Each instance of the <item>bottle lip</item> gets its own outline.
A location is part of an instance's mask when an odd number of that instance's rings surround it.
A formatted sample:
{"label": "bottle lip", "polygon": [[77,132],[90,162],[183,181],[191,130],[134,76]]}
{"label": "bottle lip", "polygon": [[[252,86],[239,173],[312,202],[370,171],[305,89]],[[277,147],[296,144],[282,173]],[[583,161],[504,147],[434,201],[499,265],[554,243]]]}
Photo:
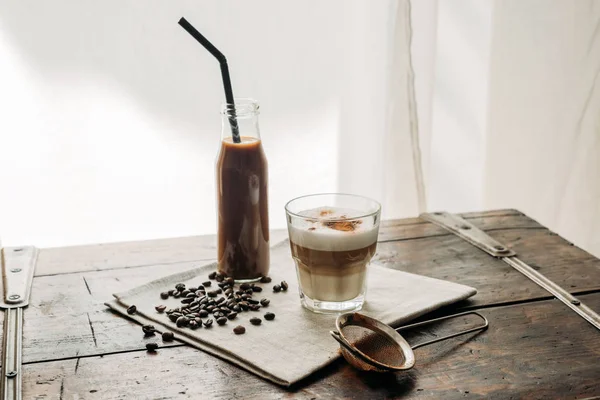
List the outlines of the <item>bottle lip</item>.
{"label": "bottle lip", "polygon": [[[250,117],[258,115],[260,112],[260,108],[258,103],[255,99],[249,98],[234,98],[235,116],[238,118]],[[232,107],[230,103],[223,103],[221,106],[221,113],[223,116],[232,117],[234,116]]]}

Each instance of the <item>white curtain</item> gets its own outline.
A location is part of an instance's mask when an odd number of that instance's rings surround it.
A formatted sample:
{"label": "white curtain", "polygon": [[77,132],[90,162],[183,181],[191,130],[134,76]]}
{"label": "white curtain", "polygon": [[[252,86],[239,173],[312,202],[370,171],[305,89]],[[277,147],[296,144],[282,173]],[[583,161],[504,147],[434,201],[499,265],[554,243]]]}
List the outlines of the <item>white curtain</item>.
{"label": "white curtain", "polygon": [[598,76],[600,69],[599,0],[419,0],[241,1],[92,1],[58,0],[48,4],[27,0],[0,3],[0,180],[4,184],[0,204],[0,234],[5,244],[29,243],[45,246],[215,233],[213,170],[220,128],[219,104],[223,98],[217,63],[175,23],[183,14],[228,55],[236,95],[256,97],[262,106],[261,127],[270,167],[270,209],[272,229],[285,227],[283,204],[293,197],[306,193],[340,191],[364,194],[382,201],[385,218],[414,216],[423,210],[467,211],[503,207],[518,208],[596,255],[600,255],[600,99]]}
{"label": "white curtain", "polygon": [[416,37],[420,26],[427,33],[426,21],[437,20],[433,77],[424,79],[434,82],[430,99],[426,91],[417,91],[418,104],[432,104],[430,115],[420,116],[420,121],[431,119],[431,130],[421,130],[425,165],[429,208],[461,211],[496,208],[517,208],[595,255],[600,256],[600,79],[600,1],[534,0],[463,0],[451,2],[437,0],[427,9],[413,15]]}

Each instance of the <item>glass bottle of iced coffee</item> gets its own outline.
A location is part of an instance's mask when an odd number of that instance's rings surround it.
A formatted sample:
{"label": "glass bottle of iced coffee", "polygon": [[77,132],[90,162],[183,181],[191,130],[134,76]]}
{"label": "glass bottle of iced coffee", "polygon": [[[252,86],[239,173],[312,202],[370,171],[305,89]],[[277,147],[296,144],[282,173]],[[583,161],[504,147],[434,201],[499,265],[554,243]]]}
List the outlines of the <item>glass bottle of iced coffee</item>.
{"label": "glass bottle of iced coffee", "polygon": [[[216,163],[217,208],[218,226],[218,271],[239,281],[252,281],[268,275],[269,267],[268,179],[268,170],[267,161],[262,145],[258,123],[259,107],[257,102],[251,99],[235,99],[235,110],[226,104],[222,106],[222,126],[221,143]],[[232,135],[231,121],[236,121],[239,128],[240,140],[238,144]]]}

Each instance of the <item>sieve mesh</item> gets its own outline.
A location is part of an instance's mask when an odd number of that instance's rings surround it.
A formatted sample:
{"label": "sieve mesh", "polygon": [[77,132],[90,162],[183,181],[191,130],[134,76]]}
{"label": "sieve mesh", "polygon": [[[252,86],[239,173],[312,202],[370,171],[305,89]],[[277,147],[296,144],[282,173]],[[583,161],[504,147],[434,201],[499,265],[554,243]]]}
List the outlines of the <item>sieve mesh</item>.
{"label": "sieve mesh", "polygon": [[[404,365],[405,358],[401,348],[397,343],[385,334],[365,327],[361,325],[347,325],[342,327],[340,332],[350,345],[371,359],[377,362],[393,368]],[[359,358],[346,351],[346,359],[348,355],[354,359],[352,364],[358,363],[362,369],[372,370],[377,369]]]}

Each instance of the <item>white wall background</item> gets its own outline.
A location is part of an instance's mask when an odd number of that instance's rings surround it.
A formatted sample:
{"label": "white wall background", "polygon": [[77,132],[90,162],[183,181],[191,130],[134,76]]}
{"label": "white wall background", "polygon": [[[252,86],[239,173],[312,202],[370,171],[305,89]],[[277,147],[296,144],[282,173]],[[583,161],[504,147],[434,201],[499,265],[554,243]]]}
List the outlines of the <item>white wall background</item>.
{"label": "white wall background", "polygon": [[284,227],[283,206],[287,200],[306,193],[338,190],[338,144],[342,94],[352,96],[348,108],[354,103],[368,107],[371,94],[362,92],[365,87],[385,89],[378,68],[385,69],[385,61],[375,59],[359,70],[352,70],[354,60],[362,58],[363,47],[356,47],[355,39],[364,39],[363,46],[376,45],[384,49],[388,26],[380,23],[391,4],[382,1],[365,17],[366,2],[341,0],[325,2],[235,1],[78,1],[60,0],[51,2],[9,1],[0,3],[0,126],[1,137],[0,178],[3,187],[0,199],[0,229],[4,244],[29,243],[45,246],[215,233],[214,162],[220,138],[220,104],[223,98],[218,63],[176,23],[183,14],[215,43],[228,57],[236,95],[258,98],[262,108],[261,125],[266,152],[270,163],[270,199],[271,227]]}
{"label": "white wall background", "polygon": [[[288,199],[304,193],[340,190],[366,194],[383,201],[386,217],[411,216],[418,212],[410,146],[407,74],[408,57],[407,0],[253,1],[94,1],[57,0],[53,2],[0,1],[0,233],[4,244],[30,243],[51,246],[211,233],[215,232],[213,170],[220,129],[219,106],[223,96],[217,63],[176,24],[182,14],[218,45],[228,56],[236,95],[256,97],[262,106],[261,127],[270,167],[270,207],[272,228],[284,227],[283,206]],[[600,256],[600,99],[598,76],[600,69],[600,0],[412,0],[412,64],[414,68],[421,148],[429,209],[464,211],[503,207],[517,208]]]}

